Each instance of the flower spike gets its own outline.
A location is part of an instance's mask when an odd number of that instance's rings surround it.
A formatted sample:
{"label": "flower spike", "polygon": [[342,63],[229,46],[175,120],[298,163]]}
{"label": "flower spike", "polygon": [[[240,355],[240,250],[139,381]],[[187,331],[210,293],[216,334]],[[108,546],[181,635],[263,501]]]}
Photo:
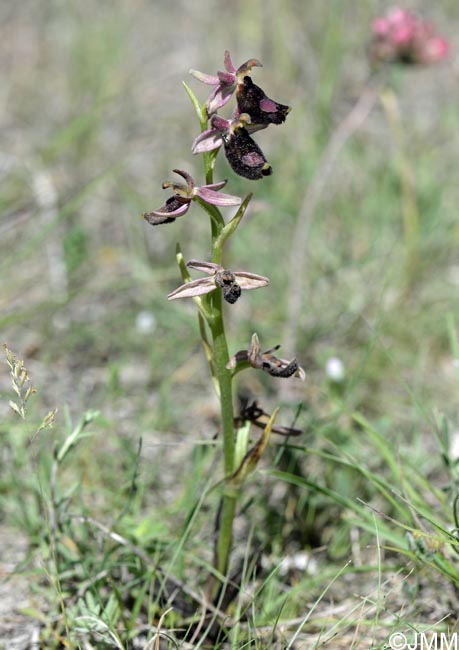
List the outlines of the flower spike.
{"label": "flower spike", "polygon": [[206,203],[222,207],[235,206],[241,204],[241,198],[228,194],[220,193],[219,190],[225,186],[227,182],[226,180],[216,183],[201,186],[197,186],[190,174],[182,170],[174,169],[173,171],[182,177],[186,183],[177,183],[170,181],[165,181],[162,185],[163,189],[172,189],[174,192],[173,196],[168,199],[163,207],[149,213],[143,215],[144,219],[153,226],[168,223],[172,223],[175,219],[184,215],[188,212],[191,203],[197,196]]}

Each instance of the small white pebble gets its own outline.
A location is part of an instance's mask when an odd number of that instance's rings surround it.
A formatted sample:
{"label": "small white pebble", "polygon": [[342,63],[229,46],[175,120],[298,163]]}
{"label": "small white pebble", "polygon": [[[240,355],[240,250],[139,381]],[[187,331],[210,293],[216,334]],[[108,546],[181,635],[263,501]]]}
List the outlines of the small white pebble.
{"label": "small white pebble", "polygon": [[343,362],[339,358],[335,357],[332,357],[327,360],[325,369],[327,375],[331,380],[335,382],[340,382],[344,380],[345,374],[345,370]]}
{"label": "small white pebble", "polygon": [[286,575],[288,572],[293,571],[305,572],[311,575],[315,575],[317,572],[317,563],[315,559],[311,557],[306,551],[301,551],[284,557],[280,563],[279,570],[280,575]]}
{"label": "small white pebble", "polygon": [[50,175],[43,171],[38,171],[33,178],[33,187],[36,200],[40,207],[45,209],[50,208],[55,206],[57,202],[57,194]]}
{"label": "small white pebble", "polygon": [[144,334],[148,334],[154,331],[156,324],[156,320],[154,314],[150,312],[146,311],[142,311],[137,314],[136,321],[136,328],[140,333]]}

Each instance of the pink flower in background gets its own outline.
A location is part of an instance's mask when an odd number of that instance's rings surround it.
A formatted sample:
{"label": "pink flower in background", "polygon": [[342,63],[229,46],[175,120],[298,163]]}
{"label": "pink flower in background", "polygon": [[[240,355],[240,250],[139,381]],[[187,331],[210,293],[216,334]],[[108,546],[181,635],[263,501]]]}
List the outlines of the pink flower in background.
{"label": "pink flower in background", "polygon": [[445,39],[438,37],[434,37],[429,39],[425,45],[424,50],[424,63],[436,63],[444,59],[448,56],[449,52],[449,47],[448,43]]}
{"label": "pink flower in background", "polygon": [[409,64],[430,64],[439,62],[447,57],[449,50],[448,42],[435,34],[433,27],[429,22],[424,20],[414,13],[398,8],[392,8],[385,16],[376,18],[372,24],[373,38],[370,47],[370,56],[375,63],[392,62],[397,62]]}

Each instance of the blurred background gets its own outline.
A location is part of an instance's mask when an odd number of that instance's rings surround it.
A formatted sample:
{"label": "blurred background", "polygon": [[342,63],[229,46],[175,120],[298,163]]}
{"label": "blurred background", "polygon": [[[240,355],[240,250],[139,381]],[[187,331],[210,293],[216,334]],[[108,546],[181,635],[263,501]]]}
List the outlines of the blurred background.
{"label": "blurred background", "polygon": [[[213,74],[223,67],[223,51],[228,48],[236,66],[254,56],[264,63],[251,76],[271,98],[294,107],[285,124],[257,133],[256,138],[274,169],[273,176],[254,183],[236,176],[220,154],[214,177],[229,179],[226,192],[242,195],[255,192],[247,216],[227,252],[227,266],[270,276],[270,289],[246,294],[227,314],[230,354],[247,347],[255,330],[266,349],[283,342],[282,357],[297,357],[309,376],[304,384],[291,380],[282,385],[256,372],[242,373],[240,390],[259,399],[267,411],[282,402],[284,425],[296,419],[311,446],[328,432],[344,446],[350,439],[349,415],[357,409],[409,446],[413,432],[425,432],[431,409],[444,410],[457,426],[457,390],[446,316],[458,318],[459,254],[459,111],[459,4],[454,0],[402,3],[403,7],[422,12],[451,43],[450,59],[434,67],[393,68],[388,76],[389,98],[371,92],[367,50],[372,20],[391,5],[369,0],[252,1],[205,0],[198,2],[21,0],[1,3],[0,202],[0,337],[26,364],[38,393],[35,403],[40,411],[56,407],[76,418],[86,409],[100,409],[108,435],[92,442],[92,457],[85,460],[89,472],[119,442],[144,440],[143,453],[163,466],[173,453],[188,454],[193,441],[212,438],[218,426],[218,414],[198,336],[196,317],[190,301],[167,303],[166,294],[181,283],[175,260],[175,243],[180,241],[186,258],[208,259],[208,222],[194,205],[185,218],[170,226],[151,228],[140,215],[162,205],[168,195],[160,187],[173,168],[186,169],[202,182],[202,161],[189,150],[199,128],[181,81],[186,81],[204,102],[209,89],[188,75],[189,67]],[[330,154],[324,169],[324,153],[363,94],[358,124]],[[417,232],[407,235],[405,199],[410,202]],[[0,386],[5,397],[11,388],[5,364]],[[311,199],[311,190],[323,173],[323,187]],[[8,412],[7,398],[1,403],[2,415]]]}

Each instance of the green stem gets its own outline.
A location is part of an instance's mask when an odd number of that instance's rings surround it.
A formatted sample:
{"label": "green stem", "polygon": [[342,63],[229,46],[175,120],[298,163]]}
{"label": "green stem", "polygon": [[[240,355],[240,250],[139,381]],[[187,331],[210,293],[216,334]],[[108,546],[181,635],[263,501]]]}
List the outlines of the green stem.
{"label": "green stem", "polygon": [[[211,328],[214,346],[214,358],[216,375],[220,391],[220,405],[222,426],[225,476],[230,477],[234,471],[234,465],[235,449],[232,390],[232,376],[230,371],[226,368],[229,358],[223,318],[222,301],[222,295],[219,290],[213,294],[213,320]],[[238,495],[234,491],[230,493],[225,492],[223,496],[219,521],[218,538],[216,548],[215,566],[221,574],[225,576],[228,566],[228,560],[231,548],[233,523]]]}
{"label": "green stem", "polygon": [[224,494],[221,509],[216,550],[216,568],[221,575],[225,576],[228,568],[228,561],[231,550],[233,524],[237,502],[238,494],[230,495]]}
{"label": "green stem", "polygon": [[[232,388],[232,374],[226,367],[229,361],[229,357],[223,317],[222,291],[215,291],[212,296],[213,317],[211,328],[214,345],[214,351],[216,375],[220,388],[220,399],[223,435],[224,463],[225,475],[230,476],[234,470],[234,434]],[[217,264],[221,264],[222,256],[222,247],[217,244],[221,230],[218,231],[213,227],[213,242],[212,261]],[[213,226],[216,222],[212,221]]]}
{"label": "green stem", "polygon": [[[209,306],[210,318],[206,319],[212,334],[213,346],[213,366],[219,394],[222,427],[225,477],[229,478],[234,472],[235,446],[233,402],[232,391],[232,373],[227,368],[229,357],[223,315],[222,291],[215,291],[209,298]],[[223,495],[219,519],[218,537],[216,547],[215,567],[221,575],[225,575],[228,568],[228,561],[231,549],[233,524],[237,501],[238,492],[234,490],[227,490]],[[212,263],[221,264],[224,244],[227,237],[222,236],[225,226],[225,222],[218,208],[199,201],[202,207],[210,216],[212,248]],[[211,184],[213,180],[213,163],[216,155],[204,154],[204,165],[207,184]],[[206,125],[201,124],[202,131]]]}
{"label": "green stem", "polygon": [[[233,374],[227,367],[229,357],[223,318],[222,291],[218,290],[209,295],[200,297],[195,296],[194,301],[199,311],[198,316],[200,334],[220,404],[223,438],[224,468],[226,489],[223,494],[219,516],[218,536],[215,555],[215,566],[221,575],[225,577],[228,567],[228,560],[231,549],[233,524],[239,490],[230,484],[229,479],[234,475],[235,451],[234,418],[232,392],[232,380]],[[198,197],[193,198],[210,217],[211,233],[212,262],[221,265],[224,243],[234,231],[241,220],[250,199],[248,196],[230,223],[226,225],[219,208],[207,203]],[[208,128],[208,117],[205,105],[201,105],[191,89],[184,83],[185,89],[192,103],[201,126],[201,133]],[[218,151],[204,152],[203,161],[206,184],[213,184],[213,168]],[[175,252],[184,282],[190,282],[190,276],[178,244]],[[207,336],[206,325],[210,330],[212,336],[213,350]]]}
{"label": "green stem", "polygon": [[226,338],[223,321],[221,292],[219,291],[214,293],[213,308],[213,318],[211,328],[214,346],[214,357],[216,374],[220,389],[220,399],[222,422],[223,436],[224,464],[225,474],[228,476],[232,474],[234,470],[234,434],[233,415],[232,392],[232,376],[230,371],[226,368],[229,358]]}

